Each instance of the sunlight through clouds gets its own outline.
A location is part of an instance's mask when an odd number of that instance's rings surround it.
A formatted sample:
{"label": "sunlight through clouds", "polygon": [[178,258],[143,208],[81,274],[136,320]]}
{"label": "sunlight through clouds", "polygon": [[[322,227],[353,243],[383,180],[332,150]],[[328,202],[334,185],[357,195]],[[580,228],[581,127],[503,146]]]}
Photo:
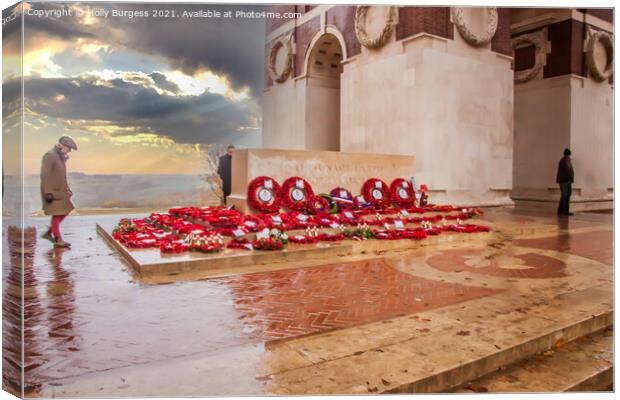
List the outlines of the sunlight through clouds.
{"label": "sunlight through clouds", "polygon": [[[81,11],[79,17],[40,18],[34,14],[25,16],[24,68],[25,114],[24,139],[29,142],[23,157],[27,173],[36,173],[40,167],[40,157],[64,134],[72,135],[82,146],[72,161],[72,168],[90,173],[126,172],[137,173],[157,172],[170,173],[196,171],[204,159],[205,145],[260,147],[262,132],[261,105],[263,89],[264,22],[251,20],[241,25],[224,21],[208,26],[198,20],[181,23],[170,20],[128,21],[121,18],[102,18],[90,13],[94,6],[84,3],[32,2],[24,7],[53,15],[67,8]],[[3,50],[3,92],[14,96],[20,93],[19,71],[16,67],[21,65],[21,46],[12,46]],[[97,7],[108,10],[132,9],[131,5],[98,3]],[[22,110],[7,99],[3,110],[7,116]],[[187,38],[202,38],[196,43],[190,43]],[[11,33],[19,38],[20,30]]]}
{"label": "sunlight through clouds", "polygon": [[84,39],[78,39],[77,44],[77,51],[81,54],[86,55],[96,60],[99,60],[101,52],[105,53],[111,51],[111,45],[88,40]]}
{"label": "sunlight through clouds", "polygon": [[222,95],[229,99],[236,101],[240,101],[249,98],[248,89],[238,92],[233,90],[227,78],[215,74],[210,71],[205,71],[193,76],[189,76],[178,70],[176,71],[162,72],[169,80],[177,85],[181,90],[181,95],[188,96],[197,96],[202,94],[207,91],[213,93]]}
{"label": "sunlight through clouds", "polygon": [[[144,72],[136,71],[114,71],[107,69],[96,71],[91,71],[80,74],[80,78],[91,79],[93,83],[99,86],[113,87],[112,81],[117,80],[138,85],[155,90],[159,95],[176,96],[199,96],[207,92],[220,95],[231,101],[238,102],[244,100],[249,99],[249,89],[244,89],[241,91],[236,91],[230,86],[230,82],[225,77],[219,76],[209,71],[205,71],[192,77],[180,71],[169,71],[165,72],[157,71],[153,71],[149,74]],[[160,87],[156,81],[152,78],[151,74],[161,74],[170,82],[175,84],[180,91],[176,92]]]}
{"label": "sunlight through clouds", "polygon": [[63,77],[62,68],[52,60],[53,57],[56,51],[47,47],[36,51],[32,51],[25,54],[24,57],[23,73],[25,77],[32,76],[37,76],[45,78],[50,78]]}

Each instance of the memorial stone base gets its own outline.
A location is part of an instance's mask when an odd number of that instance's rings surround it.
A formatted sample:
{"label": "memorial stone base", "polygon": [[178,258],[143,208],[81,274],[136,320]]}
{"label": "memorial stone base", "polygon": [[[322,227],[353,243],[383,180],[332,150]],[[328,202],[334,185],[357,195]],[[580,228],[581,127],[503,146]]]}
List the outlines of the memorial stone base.
{"label": "memorial stone base", "polygon": [[334,188],[339,186],[348,189],[354,195],[359,194],[363,183],[369,178],[380,178],[389,185],[394,178],[409,178],[414,176],[415,157],[411,156],[380,154],[364,154],[327,151],[283,150],[267,149],[246,149],[235,151],[232,161],[232,193],[227,199],[227,204],[233,205],[242,213],[252,213],[247,203],[247,192],[248,184],[255,178],[259,176],[269,176],[275,179],[280,185],[286,179],[292,176],[300,176],[310,182],[315,193],[328,193]]}

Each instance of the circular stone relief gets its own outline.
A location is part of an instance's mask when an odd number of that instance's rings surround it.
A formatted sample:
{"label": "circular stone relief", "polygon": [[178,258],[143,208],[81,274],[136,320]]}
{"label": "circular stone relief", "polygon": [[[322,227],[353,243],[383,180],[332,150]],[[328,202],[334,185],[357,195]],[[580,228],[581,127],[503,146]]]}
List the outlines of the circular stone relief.
{"label": "circular stone relief", "polygon": [[526,70],[518,71],[515,72],[514,80],[517,82],[526,82],[531,80],[536,77],[544,65],[543,43],[538,36],[528,34],[517,37],[513,40],[512,45],[513,52],[519,47],[526,45],[533,45],[535,48],[535,63],[533,67]]}
{"label": "circular stone relief", "polygon": [[589,70],[594,80],[601,82],[610,78],[613,73],[613,41],[610,35],[603,31],[591,31],[589,40],[588,40],[586,48],[586,62]]}
{"label": "circular stone relief", "polygon": [[269,64],[269,68],[268,68],[270,76],[275,82],[280,83],[286,81],[292,69],[293,51],[292,52],[291,37],[286,37],[288,38],[278,40],[273,44],[270,51]]}
{"label": "circular stone relief", "polygon": [[491,41],[497,31],[498,23],[498,13],[496,7],[480,7],[476,8],[452,7],[452,18],[461,37],[469,44],[476,47],[485,45]]}
{"label": "circular stone relief", "polygon": [[367,48],[374,49],[379,48],[386,44],[389,39],[395,25],[397,16],[396,7],[392,6],[358,6],[356,10],[355,21],[355,31],[357,38],[362,45]]}

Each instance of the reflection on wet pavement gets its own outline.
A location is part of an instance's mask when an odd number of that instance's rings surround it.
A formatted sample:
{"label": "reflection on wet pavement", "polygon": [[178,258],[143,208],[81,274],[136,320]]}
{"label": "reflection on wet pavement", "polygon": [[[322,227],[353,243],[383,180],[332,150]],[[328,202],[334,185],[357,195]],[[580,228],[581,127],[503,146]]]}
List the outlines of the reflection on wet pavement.
{"label": "reflection on wet pavement", "polygon": [[[25,278],[21,271],[26,271],[28,275],[27,280],[23,282],[26,287],[32,285],[32,252],[22,252],[22,231],[14,226],[10,226],[6,235],[2,237],[7,239],[3,245],[3,319],[3,387],[15,393],[21,393],[22,345],[22,305],[23,297],[22,282]],[[39,313],[33,313],[30,307],[31,318],[36,317]],[[32,240],[32,234],[25,236]],[[23,261],[25,265],[22,270]]]}
{"label": "reflection on wet pavement", "polygon": [[400,272],[387,264],[380,258],[325,266],[250,274],[212,279],[230,286],[234,294],[235,308],[243,313],[239,317],[255,327],[264,341],[299,336],[362,324],[439,307],[493,294],[498,291],[489,289],[432,281]]}
{"label": "reflection on wet pavement", "polygon": [[560,251],[596,260],[609,265],[613,264],[613,247],[609,245],[613,240],[613,231],[609,230],[595,230],[595,231],[580,233],[566,233],[551,237],[536,239],[524,239],[516,241],[515,244],[521,246]]}
{"label": "reflection on wet pavement", "polygon": [[[143,285],[133,279],[123,262],[94,232],[95,220],[103,218],[118,218],[113,217],[72,217],[65,222],[66,239],[72,242],[72,250],[54,250],[49,242],[38,243],[24,270],[25,300],[26,382],[31,384],[27,389],[36,389],[41,382],[173,357],[197,353],[247,341],[248,329],[237,317],[230,291],[225,285],[203,281],[168,285]],[[4,307],[18,307],[7,315],[17,316],[15,329],[19,329],[19,293],[13,293],[19,289],[20,270],[18,262],[12,264],[4,283],[15,283],[6,286]],[[5,348],[15,349],[14,365],[19,372],[19,332],[5,337],[14,337],[12,346],[5,341]],[[39,232],[43,231],[46,220],[33,220]],[[6,352],[5,365],[12,359]]]}
{"label": "reflection on wet pavement", "polygon": [[453,250],[430,257],[427,261],[429,265],[442,271],[451,272],[465,271],[488,275],[515,278],[549,278],[566,276],[566,263],[553,257],[532,253],[516,255],[505,252],[499,257],[492,253],[488,255],[485,254],[485,248],[477,249]]}
{"label": "reflection on wet pavement", "polygon": [[[120,218],[112,216],[72,216],[63,223],[66,239],[72,243],[72,250],[54,250],[49,242],[36,238],[36,233],[29,233],[32,252],[24,254],[24,329],[26,391],[46,393],[50,383],[77,379],[98,372],[220,352],[224,349],[247,346],[249,354],[266,352],[265,348],[252,346],[275,339],[287,338],[349,327],[491,295],[498,292],[497,288],[485,288],[473,283],[466,285],[418,277],[400,271],[381,261],[364,259],[334,265],[272,270],[266,264],[263,272],[234,276],[159,284],[146,284],[133,275],[130,268],[95,232],[95,224]],[[499,259],[488,265],[467,263],[481,245],[503,253],[514,244],[535,249],[555,249],[606,263],[611,263],[611,216],[602,215],[582,216],[564,227],[553,217],[491,210],[487,218],[504,227],[486,242],[463,245],[466,249],[443,249],[425,248],[401,255],[409,262],[426,262],[434,268],[453,270],[459,264],[476,272],[501,270],[514,271],[544,271],[542,278],[565,276],[566,262],[539,254],[526,255],[520,254],[506,255],[521,265],[516,268]],[[4,355],[4,384],[19,387],[20,355],[20,312],[22,271],[18,240],[10,232],[4,245],[10,256],[3,267]],[[26,224],[43,233],[48,221],[44,219],[30,219]],[[502,273],[495,276],[519,276],[516,272]]]}

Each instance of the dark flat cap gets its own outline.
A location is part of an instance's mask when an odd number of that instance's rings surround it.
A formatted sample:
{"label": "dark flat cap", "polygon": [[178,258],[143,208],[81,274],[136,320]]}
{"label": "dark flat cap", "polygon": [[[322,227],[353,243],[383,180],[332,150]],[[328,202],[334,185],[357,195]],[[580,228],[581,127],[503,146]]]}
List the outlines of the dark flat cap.
{"label": "dark flat cap", "polygon": [[77,145],[73,138],[67,135],[64,135],[59,138],[59,144],[65,145],[66,146],[74,150],[77,150]]}

